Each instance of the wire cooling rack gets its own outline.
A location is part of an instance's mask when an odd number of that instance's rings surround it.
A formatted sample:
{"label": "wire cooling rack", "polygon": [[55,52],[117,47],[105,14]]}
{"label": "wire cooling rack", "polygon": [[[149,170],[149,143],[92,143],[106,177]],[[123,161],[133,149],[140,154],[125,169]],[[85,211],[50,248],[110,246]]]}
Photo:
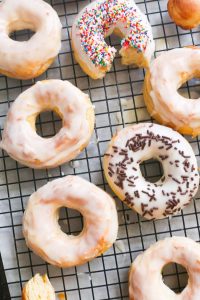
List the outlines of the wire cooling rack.
{"label": "wire cooling rack", "polygon": [[[49,2],[57,12],[63,25],[62,36],[62,49],[57,59],[44,75],[32,81],[20,81],[0,76],[0,123],[2,132],[6,115],[9,107],[18,95],[38,80],[57,78],[70,81],[82,90],[89,94],[95,107],[96,117],[96,123],[95,132],[87,149],[72,162],[51,170],[33,170],[25,167],[12,160],[5,152],[1,150],[0,167],[0,248],[11,295],[11,299],[21,299],[21,291],[24,284],[37,272],[47,273],[55,289],[59,299],[93,299],[97,300],[110,299],[128,299],[128,271],[131,263],[137,255],[145,250],[151,244],[165,237],[174,235],[191,237],[195,241],[200,241],[199,219],[200,215],[200,202],[198,196],[181,214],[168,219],[156,221],[146,221],[133,212],[116,199],[119,219],[119,228],[118,239],[114,246],[102,256],[83,266],[66,269],[59,269],[47,264],[29,250],[26,246],[22,233],[22,216],[30,194],[50,180],[69,174],[75,174],[85,178],[112,194],[105,180],[102,169],[102,158],[109,141],[115,131],[129,124],[147,121],[153,121],[149,116],[143,101],[142,90],[144,75],[143,69],[122,66],[118,56],[115,60],[111,72],[106,75],[105,79],[94,81],[84,74],[73,58],[70,41],[70,32],[73,21],[80,9],[90,2],[86,0],[79,1],[53,0]],[[156,56],[168,49],[190,45],[200,45],[200,33],[199,28],[192,31],[184,31],[176,27],[169,17],[167,10],[167,0],[153,1],[144,1],[138,0],[138,5],[147,15],[152,26],[154,38],[156,42]],[[187,275],[184,269],[174,264],[164,269],[164,280],[176,293],[182,290],[187,282]],[[82,218],[78,212],[62,208],[60,215],[60,225],[65,232],[71,234],[78,234],[82,227]],[[61,125],[61,120],[51,112],[41,114],[37,120],[38,133],[46,137],[53,135],[58,131]],[[142,165],[144,176],[149,180],[155,180],[161,175],[162,169],[158,162],[149,161]],[[181,88],[179,92],[188,97],[198,98],[200,90],[200,81],[194,79]],[[189,138],[200,165],[200,146],[198,137],[194,139]],[[14,39],[21,40],[29,37],[31,33],[26,30],[13,35]],[[119,49],[119,39],[112,35],[108,42]],[[55,252],[59,250],[55,244]]]}

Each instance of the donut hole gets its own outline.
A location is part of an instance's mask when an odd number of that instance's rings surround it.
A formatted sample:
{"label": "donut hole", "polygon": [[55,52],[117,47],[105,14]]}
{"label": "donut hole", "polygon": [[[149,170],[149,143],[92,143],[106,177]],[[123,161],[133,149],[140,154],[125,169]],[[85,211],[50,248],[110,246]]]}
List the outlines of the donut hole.
{"label": "donut hole", "polygon": [[199,99],[200,97],[200,78],[194,78],[192,79],[187,81],[178,89],[178,93],[182,96],[187,99]]}
{"label": "donut hole", "polygon": [[121,40],[123,37],[120,33],[120,31],[119,33],[116,29],[116,31],[112,33],[108,36],[105,39],[106,44],[110,46],[114,47],[119,50],[121,47]]}
{"label": "donut hole", "polygon": [[12,40],[20,42],[22,42],[30,40],[35,33],[35,32],[29,29],[26,29],[22,30],[12,31],[9,36]]}
{"label": "donut hole", "polygon": [[55,136],[59,131],[62,127],[62,120],[58,114],[54,111],[43,111],[37,116],[36,121],[36,131],[38,135],[44,138],[49,138]]}
{"label": "donut hole", "polygon": [[[17,41],[21,42],[30,40],[34,34],[35,34],[37,25],[36,24],[32,24],[26,21],[22,20],[17,20],[15,21],[10,23],[8,27],[8,34],[11,39]],[[38,20],[37,20],[38,22],[40,21]]]}
{"label": "donut hole", "polygon": [[71,209],[64,207],[62,207],[59,211],[59,224],[62,231],[68,235],[78,236],[82,231],[83,229],[83,218],[81,214],[76,210]]}
{"label": "donut hole", "polygon": [[152,158],[141,162],[140,164],[140,168],[142,175],[145,179],[147,181],[152,183],[156,183],[157,182],[163,177],[164,173],[163,167],[159,160],[155,159],[156,158]]}
{"label": "donut hole", "polygon": [[164,266],[163,270],[162,271],[162,275],[164,284],[172,290],[177,294],[181,293],[184,290],[188,283],[188,274],[186,269],[181,265],[180,265],[173,262]]}

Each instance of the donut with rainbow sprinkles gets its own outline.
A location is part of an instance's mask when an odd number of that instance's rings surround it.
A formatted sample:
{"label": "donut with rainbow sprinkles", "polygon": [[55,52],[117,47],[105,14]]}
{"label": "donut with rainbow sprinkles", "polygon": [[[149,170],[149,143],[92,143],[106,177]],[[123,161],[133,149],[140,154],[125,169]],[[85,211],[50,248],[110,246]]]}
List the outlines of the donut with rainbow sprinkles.
{"label": "donut with rainbow sprinkles", "polygon": [[114,47],[110,46],[106,43],[105,38],[109,36],[113,33],[121,37],[121,48],[119,52],[122,58],[122,64],[129,65],[135,64],[140,67],[148,67],[155,48],[151,27],[145,15],[142,13],[133,0],[102,0],[98,1],[95,1],[88,5],[79,13],[72,27],[72,45],[75,57],[77,61],[80,65],[84,72],[94,79],[99,79],[104,77],[106,73],[110,70],[117,51]]}

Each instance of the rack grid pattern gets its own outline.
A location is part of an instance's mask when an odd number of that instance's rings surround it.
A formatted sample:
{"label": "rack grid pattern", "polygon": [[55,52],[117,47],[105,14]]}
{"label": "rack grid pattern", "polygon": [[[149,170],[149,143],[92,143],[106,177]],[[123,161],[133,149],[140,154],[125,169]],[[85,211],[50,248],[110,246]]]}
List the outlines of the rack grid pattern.
{"label": "rack grid pattern", "polygon": [[[128,271],[131,263],[137,255],[141,253],[156,241],[174,235],[191,237],[195,241],[200,242],[200,209],[199,192],[193,202],[180,214],[169,219],[154,221],[146,221],[124,205],[112,194],[104,177],[102,167],[102,159],[109,141],[116,130],[128,125],[140,122],[153,122],[146,109],[143,100],[142,89],[145,70],[121,65],[119,55],[115,59],[112,69],[103,80],[94,81],[84,74],[74,59],[70,42],[70,32],[73,21],[79,10],[91,1],[85,0],[50,0],[49,2],[57,12],[63,25],[62,36],[62,49],[57,59],[47,72],[35,80],[29,81],[20,81],[0,76],[0,126],[2,133],[6,115],[9,108],[18,95],[39,80],[56,78],[64,80],[68,80],[85,92],[89,94],[95,107],[96,119],[95,132],[88,147],[72,162],[50,170],[35,170],[24,167],[10,158],[3,150],[0,154],[0,249],[12,299],[21,299],[21,290],[25,282],[29,280],[36,272],[47,273],[55,289],[59,299],[77,300],[82,299],[93,299],[97,300],[110,299],[128,299]],[[119,228],[118,239],[111,249],[101,256],[83,266],[67,269],[61,269],[48,265],[27,248],[22,233],[22,216],[30,194],[48,181],[70,174],[76,174],[90,181],[109,192],[116,200],[119,219]],[[179,28],[170,20],[167,10],[167,0],[137,0],[137,4],[147,15],[152,26],[154,38],[156,42],[156,56],[169,49],[191,45],[200,46],[200,30],[185,31]],[[165,268],[163,277],[166,283],[176,292],[180,292],[187,283],[187,273],[182,267],[174,264]],[[61,120],[52,112],[41,113],[37,120],[37,129],[39,134],[45,137],[54,135],[61,126]],[[71,234],[79,234],[83,225],[81,216],[78,212],[67,209],[61,209],[60,216],[60,225],[65,232]],[[162,168],[158,162],[152,160],[144,163],[142,169],[144,176],[149,180],[155,180],[161,176]],[[199,79],[193,79],[185,84],[179,91],[187,97],[198,98],[200,90],[200,83]],[[200,166],[200,145],[198,137],[194,139],[187,137],[193,148]],[[24,31],[13,34],[13,38],[19,40],[27,39],[32,34],[28,31]],[[118,38],[111,36],[107,41],[119,50],[120,46]]]}

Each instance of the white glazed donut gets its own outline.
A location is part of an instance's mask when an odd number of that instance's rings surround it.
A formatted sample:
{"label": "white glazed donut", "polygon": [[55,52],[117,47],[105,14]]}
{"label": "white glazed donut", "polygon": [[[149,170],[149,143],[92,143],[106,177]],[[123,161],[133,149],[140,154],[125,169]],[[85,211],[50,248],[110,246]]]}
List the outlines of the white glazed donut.
{"label": "white glazed donut", "polygon": [[[56,80],[46,80],[37,83],[32,87],[23,92],[14,102],[9,110],[1,142],[0,147],[7,151],[10,156],[24,165],[34,168],[50,168],[55,167],[65,162],[69,161],[78,155],[88,143],[93,132],[94,124],[94,110],[92,105],[88,96],[82,92],[68,81]],[[62,128],[55,136],[48,138],[43,138],[36,133],[35,124],[36,118],[42,111],[54,110],[60,116],[63,122]]]}
{"label": "white glazed donut", "polygon": [[145,77],[144,97],[147,108],[152,117],[156,119],[160,123],[171,127],[183,134],[186,134],[194,136],[200,134],[200,99],[188,99],[180,95],[178,91],[182,84],[193,78],[200,78],[200,48],[193,46],[184,48],[174,49],[162,54],[152,62],[150,68]]}
{"label": "white glazed donut", "polygon": [[143,67],[148,67],[155,48],[151,27],[145,15],[142,13],[133,0],[102,0],[98,1],[94,1],[82,10],[74,22],[72,29],[72,44],[75,56],[76,59],[84,71],[94,79],[98,79],[105,76],[106,72],[110,70],[117,49],[106,44],[105,38],[113,33],[113,32],[123,38],[121,42],[122,47],[119,53],[122,57],[122,64],[128,65],[133,64]]}
{"label": "white glazed donut", "polygon": [[[23,79],[30,79],[38,76],[44,72],[51,64],[57,55],[61,47],[61,24],[58,15],[52,7],[44,1],[40,0],[5,0],[0,3],[0,73],[14,78]],[[22,30],[24,29],[29,29],[35,32],[35,33],[30,40],[21,42],[12,40],[9,36],[13,31]]]}
{"label": "white glazed donut", "polygon": [[[104,169],[107,180],[110,186],[120,199],[131,208],[144,217],[148,219],[160,219],[170,215],[178,213],[183,207],[190,203],[191,199],[197,193],[199,182],[199,177],[196,158],[190,144],[178,133],[167,127],[148,123],[140,123],[140,124],[127,127],[118,132],[112,139],[104,158]],[[146,181],[141,172],[140,165],[142,162],[152,158],[159,160],[163,167],[164,174],[158,182],[154,183]]]}
{"label": "white glazed donut", "polygon": [[[164,300],[200,300],[200,245],[189,238],[183,237],[173,237],[157,242],[142,254],[138,256],[131,266],[129,274],[129,299],[132,300],[157,300],[155,299]],[[168,287],[164,284],[161,273],[164,266],[172,262],[179,264],[185,267],[188,272],[189,277],[187,286],[185,288],[180,294],[176,294]]]}
{"label": "white glazed donut", "polygon": [[[23,224],[23,231],[28,247],[32,249],[35,253],[51,264],[61,267],[69,267],[83,264],[101,254],[111,247],[115,241],[117,236],[118,226],[117,212],[114,200],[105,192],[91,183],[77,176],[69,176],[57,179],[47,184],[31,195],[24,215]],[[83,215],[84,221],[84,226],[83,230],[78,236],[68,235],[61,231],[58,221],[59,216],[58,212],[61,207],[65,207],[77,210]]]}

